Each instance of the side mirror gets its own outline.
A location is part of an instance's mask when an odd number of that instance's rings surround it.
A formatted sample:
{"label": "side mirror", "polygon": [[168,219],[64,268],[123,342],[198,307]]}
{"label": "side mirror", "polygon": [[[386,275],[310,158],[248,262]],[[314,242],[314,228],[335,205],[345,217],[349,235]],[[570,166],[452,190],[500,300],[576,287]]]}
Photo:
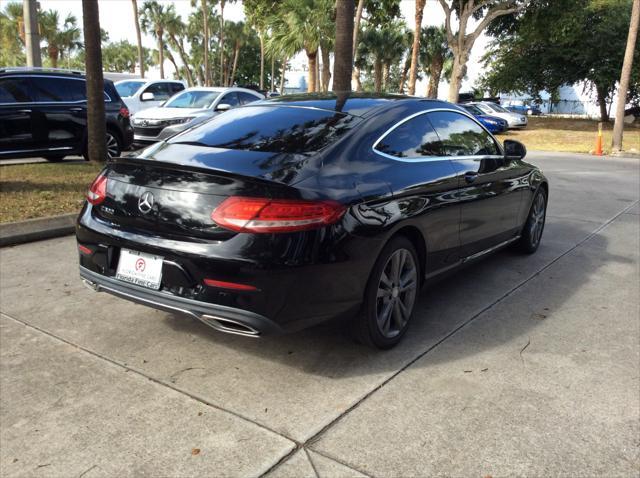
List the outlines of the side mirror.
{"label": "side mirror", "polygon": [[513,140],[505,140],[503,144],[504,144],[504,151],[506,159],[522,159],[527,155],[526,147],[521,142]]}
{"label": "side mirror", "polygon": [[231,109],[231,105],[225,103],[221,103],[216,106],[215,111],[219,111],[221,112],[226,111]]}
{"label": "side mirror", "polygon": [[155,97],[154,93],[150,92],[145,92],[141,94],[141,101],[152,101],[156,98]]}

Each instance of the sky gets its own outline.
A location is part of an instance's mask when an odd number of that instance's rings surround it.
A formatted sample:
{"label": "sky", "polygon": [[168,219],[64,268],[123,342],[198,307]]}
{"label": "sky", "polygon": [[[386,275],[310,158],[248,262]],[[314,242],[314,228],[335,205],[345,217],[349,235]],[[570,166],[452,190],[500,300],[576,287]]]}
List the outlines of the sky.
{"label": "sky", "polygon": [[[130,0],[99,0],[100,16],[101,27],[109,33],[109,40],[114,41],[125,39],[134,44],[136,39],[132,4]],[[468,66],[467,79],[463,84],[462,91],[470,89],[479,75],[481,67],[479,62],[487,43],[486,36],[480,36],[476,42]],[[63,18],[69,13],[75,15],[81,24],[82,12],[81,0],[39,0],[41,10],[53,9],[58,10]],[[432,25],[439,25],[444,23],[444,15],[437,0],[428,0],[424,11],[423,26]],[[413,28],[414,20],[415,0],[401,0],[401,13],[409,28]],[[225,19],[236,21],[244,20],[244,14],[241,2],[237,2],[225,5]],[[164,4],[174,4],[177,13],[186,21],[192,9],[190,0],[179,0],[173,1],[159,0]],[[156,44],[150,35],[143,35],[143,45],[155,49]],[[306,61],[305,55],[301,54],[291,63],[294,68]],[[417,85],[417,94],[424,94],[426,87],[426,80]],[[446,98],[446,85],[442,84],[440,90],[440,97]],[[296,87],[297,83],[295,78],[291,78],[287,83]],[[165,70],[173,73],[173,68],[166,64]],[[0,0],[1,7],[9,0]],[[159,78],[159,73],[151,71],[150,76],[156,74]],[[144,0],[138,0],[138,6],[142,4]]]}

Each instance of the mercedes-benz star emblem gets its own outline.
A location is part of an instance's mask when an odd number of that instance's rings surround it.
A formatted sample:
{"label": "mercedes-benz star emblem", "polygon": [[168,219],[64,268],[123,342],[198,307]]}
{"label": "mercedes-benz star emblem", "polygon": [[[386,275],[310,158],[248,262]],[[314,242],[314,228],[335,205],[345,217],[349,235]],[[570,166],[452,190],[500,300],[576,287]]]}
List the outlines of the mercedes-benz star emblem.
{"label": "mercedes-benz star emblem", "polygon": [[146,190],[140,197],[138,203],[138,207],[140,211],[144,214],[148,213],[152,210],[154,203],[154,197],[152,193]]}

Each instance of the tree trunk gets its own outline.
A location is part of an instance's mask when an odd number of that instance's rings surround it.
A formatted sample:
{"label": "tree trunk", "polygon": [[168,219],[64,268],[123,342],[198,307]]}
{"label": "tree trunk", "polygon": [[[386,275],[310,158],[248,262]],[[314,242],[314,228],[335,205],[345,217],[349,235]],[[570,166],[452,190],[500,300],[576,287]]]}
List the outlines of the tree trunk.
{"label": "tree trunk", "polygon": [[389,83],[390,67],[391,67],[390,63],[385,63],[383,66],[383,89],[386,93],[387,92],[389,88]]}
{"label": "tree trunk", "polygon": [[188,87],[194,86],[194,82],[193,78],[186,55],[183,45],[180,43],[175,35],[170,36],[172,42],[177,50],[180,58],[184,66],[185,72],[187,77]]}
{"label": "tree trunk", "polygon": [[315,74],[316,80],[316,85],[315,92],[320,92],[321,90],[321,85],[320,64],[320,60],[316,55],[316,70]]}
{"label": "tree trunk", "polygon": [[101,43],[98,2],[94,0],[82,0],[85,55],[86,86],[87,94],[87,151],[90,160],[101,163],[107,159],[106,140],[105,108],[104,103],[104,83],[102,63]]}
{"label": "tree trunk", "polygon": [[240,42],[236,40],[233,63],[231,73],[228,84],[229,86],[233,85],[237,68],[237,66],[240,50]]}
{"label": "tree trunk", "polygon": [[134,13],[135,26],[136,30],[137,46],[138,56],[138,60],[140,71],[140,75],[143,79],[145,76],[144,53],[142,45],[141,34],[137,4],[137,0],[132,0],[132,5]]}
{"label": "tree trunk", "polygon": [[600,121],[604,122],[608,122],[609,118],[606,99],[607,99],[607,92],[606,88],[602,86],[596,85],[597,101],[599,106],[600,112]]}
{"label": "tree trunk", "polygon": [[[355,21],[352,25],[353,31],[352,54],[353,60],[355,60],[357,49],[358,43],[357,43],[359,32],[359,27],[361,22],[362,16],[365,0],[359,0],[356,11]],[[338,14],[338,10],[341,0],[337,0],[336,11],[336,23],[339,17]],[[353,5],[353,1],[349,1],[346,3],[350,3]],[[353,11],[353,7],[352,5],[349,11]],[[349,8],[344,6],[340,6],[340,8]],[[337,23],[336,25],[336,37],[337,35]]]}
{"label": "tree trunk", "polygon": [[223,51],[224,43],[224,12],[225,0],[220,0],[220,31],[219,38],[220,60],[220,75],[221,83],[223,78],[224,64],[224,49]]}
{"label": "tree trunk", "polygon": [[353,71],[353,81],[355,81],[356,92],[362,92],[363,90],[362,84],[360,76],[360,71],[358,67],[354,66]]}
{"label": "tree trunk", "polygon": [[59,51],[57,47],[55,46],[48,46],[47,50],[52,66],[52,68],[57,68],[58,64]]}
{"label": "tree trunk", "polygon": [[438,96],[438,92],[443,66],[443,62],[441,58],[435,58],[432,62],[430,66],[430,73],[429,81],[426,94],[427,97],[436,99]]}
{"label": "tree trunk", "polygon": [[211,86],[211,77],[209,63],[209,38],[208,13],[208,9],[207,0],[201,0],[203,20],[203,52],[204,74],[204,82],[205,86]]}
{"label": "tree trunk", "polygon": [[640,0],[634,0],[632,10],[630,25],[620,81],[612,143],[612,151],[621,151],[623,144],[624,113],[633,63],[633,59],[640,21]]}
{"label": "tree trunk", "polygon": [[329,89],[329,85],[331,77],[330,62],[330,53],[327,46],[325,46],[320,48],[322,60],[321,80],[322,82],[322,92],[327,92]]}
{"label": "tree trunk", "polygon": [[316,92],[316,85],[317,75],[316,77],[317,69],[317,50],[310,52],[306,51],[308,62],[309,71],[308,72],[308,87],[307,92]]}
{"label": "tree trunk", "polygon": [[404,87],[407,79],[407,75],[410,67],[411,57],[408,55],[405,61],[402,72],[399,85],[399,89],[398,90],[400,94],[404,94]]}
{"label": "tree trunk", "polygon": [[424,8],[426,0],[415,0],[415,27],[413,39],[411,62],[409,78],[408,93],[410,95],[415,95],[415,88],[417,77],[419,58],[420,34]]}
{"label": "tree trunk", "polygon": [[163,33],[162,29],[157,32],[158,40],[158,47],[159,61],[160,73],[161,79],[164,79],[164,50]]}
{"label": "tree trunk", "polygon": [[[336,0],[336,15],[335,26],[336,30],[334,60],[333,91],[351,91],[351,83],[352,71],[355,76],[357,70],[353,69],[353,64],[355,53],[357,37],[357,32],[354,28],[354,19],[353,15],[354,7],[354,0]],[[365,0],[359,0],[358,7],[358,15],[362,16],[362,7]],[[360,19],[359,17],[356,22],[359,23]]]}
{"label": "tree trunk", "polygon": [[271,62],[271,70],[270,87],[270,91],[274,91],[275,85],[275,56],[272,55]]}
{"label": "tree trunk", "polygon": [[459,93],[466,70],[466,64],[468,60],[468,57],[466,53],[458,53],[454,47],[454,58],[450,83],[449,88],[448,101],[452,103],[457,103],[459,98]]}
{"label": "tree trunk", "polygon": [[260,47],[260,75],[259,86],[260,90],[264,90],[264,70],[265,50],[264,37],[264,33],[262,30],[259,33]]}
{"label": "tree trunk", "polygon": [[374,62],[374,88],[376,93],[380,93],[382,89],[382,61],[376,58]]}
{"label": "tree trunk", "polygon": [[280,88],[280,95],[284,94],[284,90],[286,81],[285,77],[286,75],[286,68],[288,59],[284,56],[282,64],[282,68]]}
{"label": "tree trunk", "polygon": [[180,78],[181,74],[180,75],[180,70],[172,54],[168,49],[167,52],[167,57],[170,62],[174,67],[176,73],[176,77],[179,78]]}

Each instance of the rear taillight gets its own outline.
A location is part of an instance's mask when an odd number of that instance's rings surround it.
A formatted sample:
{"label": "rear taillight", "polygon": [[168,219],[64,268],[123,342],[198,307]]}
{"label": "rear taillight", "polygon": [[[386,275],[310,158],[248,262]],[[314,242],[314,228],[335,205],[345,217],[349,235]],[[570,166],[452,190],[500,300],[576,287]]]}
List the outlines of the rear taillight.
{"label": "rear taillight", "polygon": [[124,106],[120,108],[119,112],[122,117],[127,118],[130,116],[130,113],[127,107]]}
{"label": "rear taillight", "polygon": [[94,181],[91,185],[86,195],[88,202],[93,205],[97,205],[102,203],[106,199],[107,183],[107,177],[101,173]]}
{"label": "rear taillight", "polygon": [[341,218],[345,211],[345,207],[337,202],[328,201],[281,200],[262,198],[230,197],[221,203],[213,212],[211,216],[214,222],[223,227],[239,232],[267,233],[304,231],[317,228],[335,223]]}

